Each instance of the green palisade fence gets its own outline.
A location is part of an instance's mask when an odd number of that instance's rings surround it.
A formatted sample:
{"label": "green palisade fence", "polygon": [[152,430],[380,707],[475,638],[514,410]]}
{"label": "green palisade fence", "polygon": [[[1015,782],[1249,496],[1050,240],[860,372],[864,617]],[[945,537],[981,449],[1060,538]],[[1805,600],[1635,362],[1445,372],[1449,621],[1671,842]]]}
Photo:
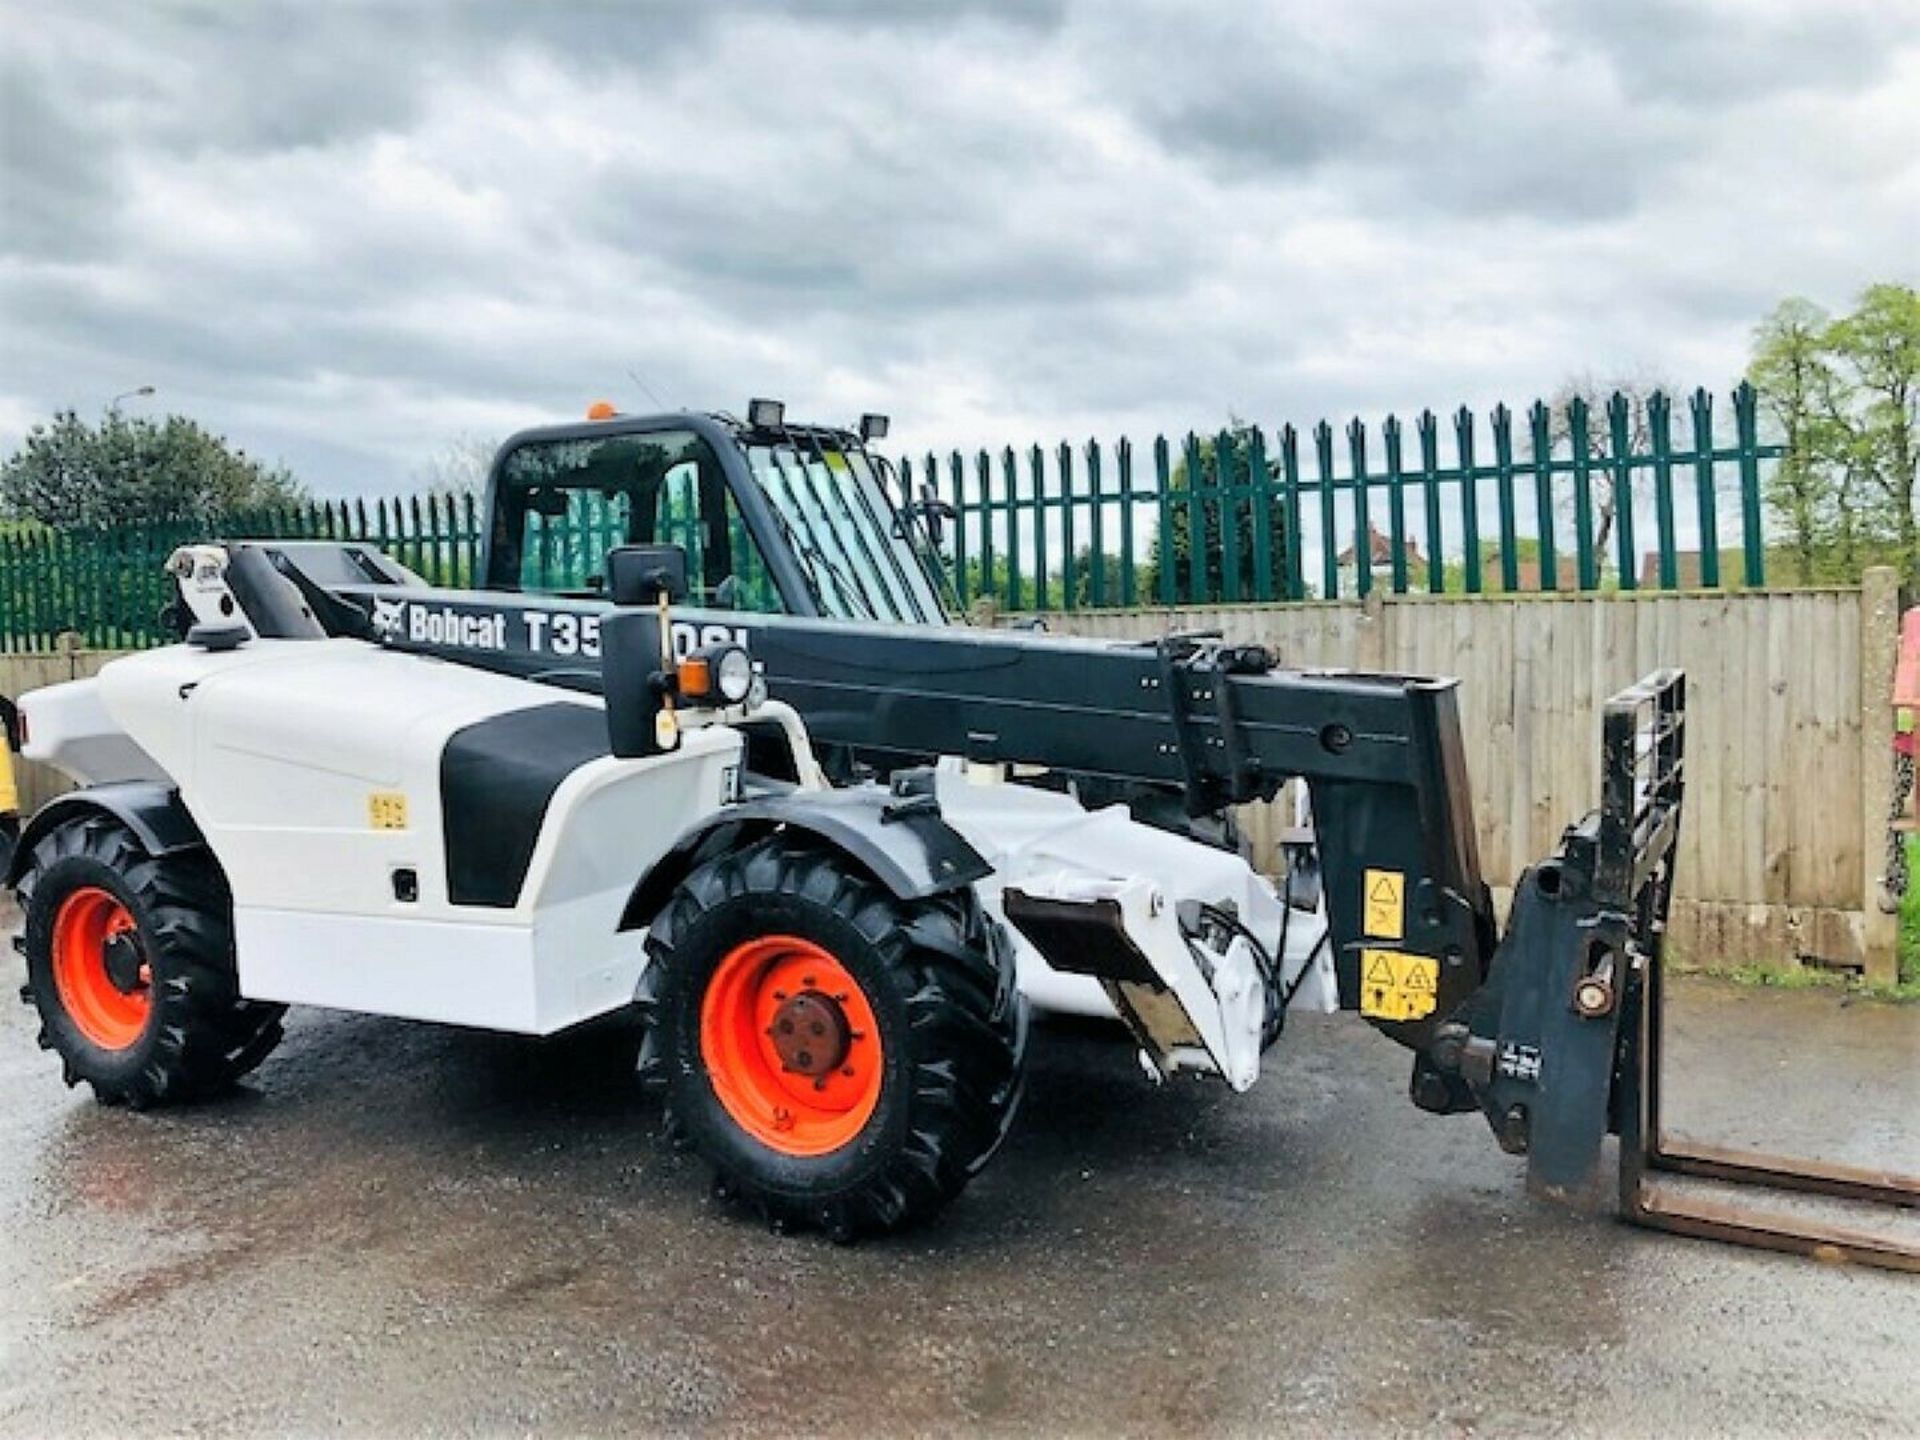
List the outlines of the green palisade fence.
{"label": "green palisade fence", "polygon": [[[1638,425],[1627,400],[1616,396],[1596,414],[1577,399],[1556,415],[1538,401],[1522,415],[1499,405],[1483,423],[1467,410],[1335,427],[1242,427],[1151,442],[991,448],[900,461],[901,494],[929,485],[955,508],[944,559],[963,607],[988,598],[1005,609],[1070,609],[1352,597],[1382,590],[1436,594],[1766,584],[1761,477],[1782,447],[1760,443],[1756,395],[1744,385],[1732,393],[1733,433],[1716,430],[1713,395],[1697,390],[1682,404],[1651,396]],[[64,532],[0,527],[0,646],[13,651],[55,649],[71,633],[86,647],[134,647],[167,638],[158,615],[171,594],[162,566],[176,545],[215,536],[364,540],[441,586],[473,584],[481,525],[475,496],[434,495],[328,502],[229,518],[217,525]],[[530,545],[528,585],[574,588],[624,528],[591,505],[545,523]],[[688,509],[667,515],[665,537],[700,543]],[[1722,557],[1721,538],[1736,528],[1724,507],[1738,507],[1737,549]],[[1681,550],[1682,521],[1697,542]],[[770,582],[748,574],[757,593]]]}
{"label": "green palisade fence", "polygon": [[233,516],[212,527],[187,525],[62,532],[21,528],[0,535],[0,646],[11,651],[51,650],[71,633],[84,647],[131,648],[170,639],[159,618],[173,591],[163,566],[178,545],[219,537],[362,540],[381,549],[436,584],[458,587],[472,584],[479,534],[478,505],[472,496],[431,495],[389,500],[318,502],[277,511]]}
{"label": "green palisade fence", "polygon": [[[985,599],[1007,610],[1067,609],[1363,597],[1375,591],[1469,594],[1766,584],[1761,476],[1783,447],[1760,443],[1756,393],[1744,384],[1732,392],[1733,433],[1715,432],[1714,397],[1701,389],[1679,404],[1657,393],[1640,410],[1621,394],[1596,408],[1574,399],[1556,413],[1541,401],[1518,413],[1500,404],[1483,421],[1464,407],[1445,417],[1424,411],[1408,424],[1391,415],[1375,430],[1362,420],[1268,433],[1255,426],[1133,443],[1013,447],[901,459],[902,494],[931,485],[955,510],[946,545],[949,576],[963,607]],[[1722,556],[1723,507],[1739,508],[1738,552]]]}

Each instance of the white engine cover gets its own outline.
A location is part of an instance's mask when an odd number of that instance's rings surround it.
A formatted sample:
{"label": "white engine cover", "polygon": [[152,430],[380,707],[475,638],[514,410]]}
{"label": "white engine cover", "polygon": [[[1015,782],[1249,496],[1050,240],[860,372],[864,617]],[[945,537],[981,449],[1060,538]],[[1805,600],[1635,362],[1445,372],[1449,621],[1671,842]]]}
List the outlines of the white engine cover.
{"label": "white engine cover", "polygon": [[690,822],[724,802],[740,760],[741,738],[728,728],[687,731],[677,752],[647,759],[592,758],[571,771],[552,794],[516,904],[499,907],[454,904],[449,896],[440,768],[448,740],[464,727],[519,710],[562,704],[602,709],[599,699],[353,641],[255,641],[228,653],[177,645],[112,662],[97,680],[105,711],[178,786],[233,889],[240,986],[251,997],[538,1033],[551,1032],[629,1003],[644,962],[641,934],[617,928],[632,886]]}

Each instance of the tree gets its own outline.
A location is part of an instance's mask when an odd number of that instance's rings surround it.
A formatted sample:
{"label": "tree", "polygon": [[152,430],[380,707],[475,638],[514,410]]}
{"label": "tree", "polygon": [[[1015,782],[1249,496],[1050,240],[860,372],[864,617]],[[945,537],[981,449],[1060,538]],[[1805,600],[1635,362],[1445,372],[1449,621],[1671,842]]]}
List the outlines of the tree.
{"label": "tree", "polygon": [[1813,582],[1823,549],[1836,533],[1849,561],[1855,544],[1854,516],[1832,466],[1846,438],[1836,418],[1849,408],[1845,381],[1833,365],[1826,345],[1830,322],[1826,312],[1804,299],[1792,298],[1782,302],[1754,331],[1754,355],[1747,374],[1778,429],[1786,452],[1767,483],[1766,502],[1786,529],[1799,583]]}
{"label": "tree", "polygon": [[500,443],[469,433],[462,433],[444,444],[418,467],[415,473],[418,489],[428,493],[480,496],[489,474]]}
{"label": "tree", "polygon": [[[1624,397],[1627,409],[1624,456],[1645,456],[1653,443],[1648,401],[1656,394],[1672,395],[1672,389],[1662,377],[1644,372],[1624,375],[1603,382],[1589,372],[1565,379],[1547,402],[1550,413],[1550,435],[1556,455],[1571,456],[1575,448],[1574,412],[1583,407],[1587,416],[1586,431],[1592,477],[1593,552],[1603,570],[1608,563],[1609,545],[1617,519],[1618,502],[1609,467],[1617,460],[1609,407],[1615,396]],[[1636,501],[1650,481],[1642,472],[1634,471],[1630,499]],[[1563,491],[1562,507],[1570,508],[1574,503],[1570,488]]]}
{"label": "tree", "polygon": [[304,489],[284,466],[264,464],[187,417],[131,418],[111,409],[93,426],[69,409],[32,428],[17,451],[0,464],[0,504],[10,516],[59,528],[183,524],[209,526],[228,516],[295,503],[306,498]]}
{"label": "tree", "polygon": [[[1183,453],[1170,477],[1171,502],[1170,531],[1164,552],[1172,568],[1174,592],[1178,599],[1219,600],[1226,595],[1223,514],[1231,503],[1238,554],[1235,570],[1241,598],[1270,599],[1281,596],[1282,578],[1288,573],[1284,508],[1279,497],[1276,466],[1265,461],[1258,476],[1252,473],[1258,438],[1254,426],[1230,416],[1229,426],[1216,437],[1200,438],[1192,448],[1198,458],[1198,475],[1190,473],[1189,454]],[[1251,496],[1222,496],[1223,480],[1226,487],[1265,486],[1270,496],[1267,543],[1270,557],[1271,595],[1256,591],[1255,542],[1255,507]],[[1197,493],[1201,525],[1201,561],[1196,572],[1189,491]],[[1221,456],[1225,457],[1225,473],[1222,477]]]}
{"label": "tree", "polygon": [[1756,331],[1751,377],[1787,451],[1769,484],[1767,500],[1788,534],[1798,580],[1856,579],[1866,563],[1895,563],[1909,584],[1920,584],[1920,519],[1915,512],[1920,480],[1920,296],[1909,285],[1879,284],[1866,289],[1853,312],[1832,321],[1806,301],[1786,301]]}
{"label": "tree", "polygon": [[1845,417],[1837,417],[1878,504],[1890,520],[1906,582],[1920,584],[1920,525],[1914,509],[1920,466],[1920,292],[1901,284],[1878,284],[1867,288],[1854,312],[1836,322],[1827,333],[1827,346],[1834,359],[1850,372],[1859,401]]}

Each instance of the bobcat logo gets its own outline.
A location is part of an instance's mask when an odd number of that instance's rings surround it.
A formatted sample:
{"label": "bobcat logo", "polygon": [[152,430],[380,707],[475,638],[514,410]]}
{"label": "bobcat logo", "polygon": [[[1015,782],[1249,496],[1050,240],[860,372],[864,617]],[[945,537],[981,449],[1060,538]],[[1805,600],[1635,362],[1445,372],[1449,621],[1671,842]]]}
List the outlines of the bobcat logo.
{"label": "bobcat logo", "polygon": [[375,597],[373,603],[372,624],[376,637],[383,642],[400,639],[403,632],[406,606],[405,602]]}

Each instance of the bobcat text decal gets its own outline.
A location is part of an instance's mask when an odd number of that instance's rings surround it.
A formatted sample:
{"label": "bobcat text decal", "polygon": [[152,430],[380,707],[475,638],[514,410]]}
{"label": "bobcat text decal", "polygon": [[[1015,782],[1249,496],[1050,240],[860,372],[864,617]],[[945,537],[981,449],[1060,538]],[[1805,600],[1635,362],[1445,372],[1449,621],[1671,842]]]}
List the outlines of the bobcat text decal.
{"label": "bobcat text decal", "polygon": [[[493,654],[596,660],[601,656],[601,615],[574,610],[478,606],[375,597],[371,619],[377,636],[385,643],[427,650],[481,651]],[[701,647],[721,643],[749,644],[749,630],[737,625],[673,621],[670,637],[675,655],[682,658]]]}

